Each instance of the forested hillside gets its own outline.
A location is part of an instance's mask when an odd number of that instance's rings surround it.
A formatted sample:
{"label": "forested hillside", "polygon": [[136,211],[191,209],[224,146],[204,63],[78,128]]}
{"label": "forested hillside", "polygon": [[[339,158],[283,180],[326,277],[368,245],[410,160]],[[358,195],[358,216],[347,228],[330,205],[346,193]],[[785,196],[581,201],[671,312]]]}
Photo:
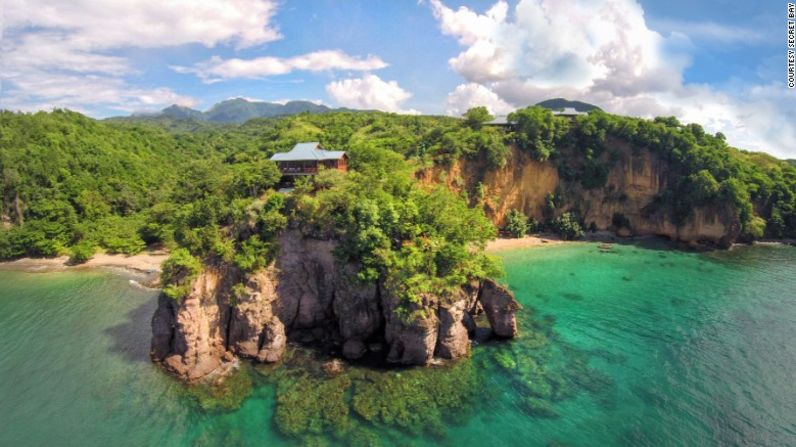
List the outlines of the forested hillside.
{"label": "forested hillside", "polygon": [[[474,109],[463,119],[364,112],[305,114],[275,119],[255,119],[241,125],[223,125],[181,120],[141,122],[99,122],[70,111],[28,114],[0,113],[0,156],[3,230],[0,234],[0,257],[72,255],[78,262],[100,248],[112,252],[134,253],[150,245],[180,246],[200,257],[212,253],[230,258],[253,247],[246,231],[235,235],[234,224],[253,217],[259,226],[286,225],[283,219],[315,219],[318,230],[346,232],[353,221],[323,214],[324,200],[345,201],[324,190],[363,194],[359,189],[384,189],[400,203],[413,194],[444,194],[414,181],[412,173],[453,164],[459,160],[477,161],[486,171],[504,169],[512,149],[554,166],[560,177],[584,191],[604,189],[618,146],[652,152],[667,164],[665,187],[648,209],[650,218],[664,213],[675,222],[686,221],[694,208],[715,204],[730,207],[746,239],[796,237],[796,167],[764,154],[744,152],[730,147],[722,135],[709,135],[697,124],[682,125],[673,118],[646,120],[615,116],[597,110],[572,122],[552,115],[547,109],[533,107],[517,111],[509,117],[512,127],[484,126],[489,117],[485,110]],[[279,173],[267,157],[300,141],[320,141],[329,148],[349,151],[354,171],[368,172],[367,177],[344,180],[322,175],[314,185],[305,185],[306,197],[287,200],[267,191],[278,182]],[[587,228],[569,191],[550,191],[554,212],[535,225],[556,229],[555,221],[567,211],[567,219]],[[456,213],[466,213],[460,202],[478,208],[485,192],[469,179],[448,179],[447,183],[460,183],[461,198],[445,193],[444,199]],[[373,203],[374,227],[382,226],[387,214],[399,212],[379,208],[380,199],[368,196]],[[371,229],[359,228],[352,238],[363,237]],[[463,241],[484,239],[480,235],[458,238]],[[505,219],[492,216],[495,224],[503,225]],[[365,250],[372,254],[379,251],[373,246]],[[347,210],[345,216],[365,211]]]}

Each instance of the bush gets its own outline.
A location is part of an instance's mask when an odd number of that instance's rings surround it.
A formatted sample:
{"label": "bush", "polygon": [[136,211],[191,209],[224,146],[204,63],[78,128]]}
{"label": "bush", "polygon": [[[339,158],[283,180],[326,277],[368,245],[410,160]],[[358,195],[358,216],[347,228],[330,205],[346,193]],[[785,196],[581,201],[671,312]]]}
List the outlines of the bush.
{"label": "bush", "polygon": [[758,216],[754,216],[743,226],[743,236],[747,238],[752,240],[757,239],[761,239],[764,235],[766,227],[766,221]]}
{"label": "bush", "polygon": [[481,128],[483,124],[490,121],[495,118],[489,112],[486,107],[480,106],[468,109],[464,115],[464,121],[466,125],[472,128],[477,130]]}
{"label": "bush", "polygon": [[171,256],[162,264],[161,281],[163,288],[163,293],[173,299],[179,301],[183,299],[190,291],[191,283],[202,270],[202,265],[200,261],[183,248],[178,248],[172,252]]}
{"label": "bush", "polygon": [[552,221],[551,223],[551,227],[553,231],[564,239],[569,240],[581,238],[584,234],[582,227],[574,214],[570,212],[566,212]]}
{"label": "bush", "polygon": [[69,261],[70,264],[82,264],[86,262],[92,258],[96,250],[96,247],[94,243],[87,241],[82,241],[72,247],[71,248],[71,255]]}
{"label": "bush", "polygon": [[242,243],[238,252],[234,257],[235,264],[245,272],[252,272],[260,269],[266,266],[270,262],[274,255],[274,244],[262,241],[259,236],[253,235]]}
{"label": "bush", "polygon": [[513,237],[518,238],[522,237],[529,232],[529,221],[527,216],[523,213],[515,209],[511,209],[506,216],[504,230]]}
{"label": "bush", "polygon": [[512,125],[514,129],[510,136],[511,140],[516,143],[519,148],[530,153],[537,161],[545,161],[554,153],[556,145],[560,143],[566,135],[569,129],[569,124],[566,118],[554,116],[550,110],[540,107],[534,106],[518,110],[508,115],[508,120]]}

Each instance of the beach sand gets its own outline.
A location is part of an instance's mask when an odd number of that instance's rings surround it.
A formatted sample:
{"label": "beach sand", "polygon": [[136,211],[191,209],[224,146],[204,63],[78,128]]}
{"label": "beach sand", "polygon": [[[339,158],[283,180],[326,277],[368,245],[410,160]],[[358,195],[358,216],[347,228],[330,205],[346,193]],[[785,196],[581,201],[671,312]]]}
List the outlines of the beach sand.
{"label": "beach sand", "polygon": [[526,236],[521,238],[499,238],[488,242],[486,249],[487,252],[493,252],[511,249],[523,248],[539,246],[547,246],[567,243],[571,243],[571,241],[566,241],[553,236]]}
{"label": "beach sand", "polygon": [[0,269],[20,270],[33,272],[42,271],[53,271],[71,269],[106,267],[125,269],[140,273],[152,274],[160,271],[160,265],[169,255],[164,251],[149,251],[131,255],[98,253],[84,264],[70,265],[66,256],[51,258],[24,258],[12,261],[0,262]]}

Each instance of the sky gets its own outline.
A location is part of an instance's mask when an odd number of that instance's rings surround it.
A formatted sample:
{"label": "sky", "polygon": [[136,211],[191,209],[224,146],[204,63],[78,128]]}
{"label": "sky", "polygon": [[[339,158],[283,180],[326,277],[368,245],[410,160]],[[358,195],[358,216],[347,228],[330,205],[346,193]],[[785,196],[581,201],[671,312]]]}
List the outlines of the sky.
{"label": "sky", "polygon": [[796,91],[786,86],[786,3],[779,0],[393,0],[157,0],[4,0],[0,49],[0,108],[27,111],[68,108],[99,118],[161,109],[174,103],[204,110],[232,96],[265,101],[304,99],[329,105],[407,113],[460,115],[470,107],[484,105],[499,115],[555,96],[590,102],[609,112],[644,117],[676,115],[681,121],[702,123],[709,132],[723,132],[733,146],[796,159]]}

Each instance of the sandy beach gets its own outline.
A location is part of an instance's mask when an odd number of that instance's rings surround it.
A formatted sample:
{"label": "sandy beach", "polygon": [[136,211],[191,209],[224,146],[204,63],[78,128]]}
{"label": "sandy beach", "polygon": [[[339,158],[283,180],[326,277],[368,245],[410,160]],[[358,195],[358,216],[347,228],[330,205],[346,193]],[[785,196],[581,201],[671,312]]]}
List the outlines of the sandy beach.
{"label": "sandy beach", "polygon": [[0,262],[0,269],[6,269],[36,272],[37,271],[53,271],[71,269],[105,267],[126,269],[140,273],[154,274],[160,271],[160,264],[168,257],[168,253],[161,251],[150,251],[132,255],[98,253],[86,263],[75,265],[70,265],[66,256],[54,258],[26,258],[5,262]]}
{"label": "sandy beach", "polygon": [[486,251],[489,252],[493,252],[511,249],[523,248],[539,246],[547,246],[567,243],[571,243],[571,241],[566,241],[553,236],[527,236],[520,238],[499,238],[491,241],[487,244]]}

